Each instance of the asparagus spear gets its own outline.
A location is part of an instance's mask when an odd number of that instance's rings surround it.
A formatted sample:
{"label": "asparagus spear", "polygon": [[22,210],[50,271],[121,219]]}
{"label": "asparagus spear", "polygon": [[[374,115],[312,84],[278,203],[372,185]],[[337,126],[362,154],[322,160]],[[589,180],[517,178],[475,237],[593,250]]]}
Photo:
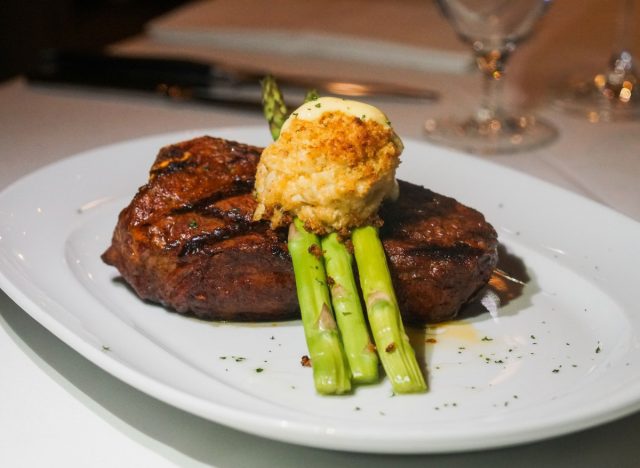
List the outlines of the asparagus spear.
{"label": "asparagus spear", "polygon": [[273,139],[276,140],[279,136],[281,128],[288,116],[288,111],[281,92],[274,77],[269,75],[261,79],[263,112],[268,122]]}
{"label": "asparagus spear", "polygon": [[366,305],[369,322],[379,355],[386,373],[391,381],[394,392],[399,393],[412,393],[425,391],[427,387],[423,376],[408,338],[404,329],[383,248],[379,238],[377,229],[371,226],[366,226],[355,229],[352,234],[352,239],[356,261],[359,272],[361,286]]}
{"label": "asparagus spear", "polygon": [[[297,217],[289,228],[288,250],[292,258],[297,292],[305,336],[312,364],[315,388],[320,394],[340,394],[351,390],[351,374],[332,309],[326,275],[321,254],[321,245],[318,236],[305,230],[302,222]],[[287,110],[280,90],[274,78],[269,75],[262,80],[262,97],[264,113],[269,123],[271,133],[274,140],[278,138],[282,126],[287,117]],[[307,99],[315,99],[317,95],[308,93]]]}
{"label": "asparagus spear", "polygon": [[[371,383],[377,381],[379,376],[378,371],[379,361],[366,324],[353,271],[353,263],[352,256],[336,234],[332,234],[321,237],[321,242],[327,274],[329,280],[332,302],[339,329],[342,334],[342,339],[354,382],[359,383]],[[317,91],[313,89],[306,92],[304,102],[314,101],[319,98]]]}
{"label": "asparagus spear", "polygon": [[352,256],[335,232],[321,238],[321,242],[327,275],[330,280],[330,288],[333,306],[349,364],[355,383],[371,383],[378,380],[378,359],[375,348],[371,340],[365,320],[355,279],[353,273]]}
{"label": "asparagus spear", "polygon": [[320,97],[316,89],[311,89],[306,92],[304,99],[304,102],[307,103],[307,102],[316,100]]}
{"label": "asparagus spear", "polygon": [[[392,386],[397,393],[417,392],[426,390],[426,384],[404,329],[381,243],[376,229],[369,226],[357,229],[352,237],[359,269],[361,285],[367,302],[367,311],[370,323],[378,349],[382,349],[381,358],[384,368],[392,382]],[[269,123],[274,140],[279,136],[281,126],[286,118],[286,108],[276,82],[271,76],[263,80],[263,100],[265,115]],[[341,286],[346,285],[351,291],[355,291],[355,281],[350,267],[339,266],[330,259],[339,258],[340,254],[332,251],[333,244],[329,238],[324,238],[324,248],[332,252],[328,263],[332,263],[332,274],[339,278]],[[291,239],[290,250],[293,259],[299,298],[302,307],[303,300],[300,296],[302,290],[304,295],[309,284],[307,279],[300,277],[294,265],[302,261],[293,257],[299,253],[291,250]],[[340,325],[344,335],[350,335],[347,341],[356,341],[355,336],[362,336],[362,329],[354,331],[348,324]],[[296,237],[300,234],[308,235],[300,221],[296,219],[289,232]],[[339,311],[343,311],[342,290],[338,294],[334,293],[334,300]],[[323,312],[330,311],[330,304],[326,302],[321,305]],[[311,92],[305,97],[305,101],[317,98],[315,93]],[[314,333],[308,333],[305,325],[308,345],[312,354],[310,336]],[[325,282],[326,277],[318,277],[319,283]],[[358,379],[364,379],[357,370]],[[356,369],[361,364],[353,364]],[[372,256],[367,255],[368,250]],[[333,271],[334,265],[337,271]]]}
{"label": "asparagus spear", "polygon": [[289,228],[288,248],[292,258],[298,298],[305,335],[311,359],[316,390],[322,394],[340,394],[351,390],[351,374],[334,317],[326,281],[326,275],[320,251],[320,241],[318,236],[305,230],[302,221],[296,218]]}

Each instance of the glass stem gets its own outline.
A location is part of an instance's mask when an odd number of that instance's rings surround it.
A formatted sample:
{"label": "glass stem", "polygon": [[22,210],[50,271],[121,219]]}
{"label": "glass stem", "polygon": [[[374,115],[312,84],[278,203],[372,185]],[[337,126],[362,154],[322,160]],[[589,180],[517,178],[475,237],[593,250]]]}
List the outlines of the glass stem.
{"label": "glass stem", "polygon": [[506,55],[504,51],[497,49],[486,51],[478,52],[476,56],[476,60],[478,67],[483,75],[483,93],[481,102],[476,117],[479,122],[487,122],[499,118],[503,114],[502,109],[502,105],[504,66]]}
{"label": "glass stem", "polygon": [[[601,78],[600,82],[596,81],[596,85],[605,96],[610,99],[616,99],[624,103],[628,102],[632,96],[631,92],[633,85],[637,80],[633,57],[630,49],[632,43],[633,23],[635,12],[635,0],[619,0],[617,23],[617,43],[610,61],[609,67],[605,76]],[[638,99],[636,94],[634,99]]]}

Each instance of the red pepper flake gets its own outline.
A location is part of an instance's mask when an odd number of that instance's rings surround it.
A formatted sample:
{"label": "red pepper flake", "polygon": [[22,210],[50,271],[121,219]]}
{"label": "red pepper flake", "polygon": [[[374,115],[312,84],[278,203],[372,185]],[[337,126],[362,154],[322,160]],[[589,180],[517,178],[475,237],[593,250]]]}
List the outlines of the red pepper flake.
{"label": "red pepper flake", "polygon": [[396,348],[396,344],[393,342],[391,342],[385,349],[386,352],[389,353],[393,352]]}
{"label": "red pepper flake", "polygon": [[301,358],[301,365],[304,367],[312,367],[311,359],[306,355],[303,355]]}
{"label": "red pepper flake", "polygon": [[437,343],[437,340],[434,338],[427,338],[426,341],[426,343]]}

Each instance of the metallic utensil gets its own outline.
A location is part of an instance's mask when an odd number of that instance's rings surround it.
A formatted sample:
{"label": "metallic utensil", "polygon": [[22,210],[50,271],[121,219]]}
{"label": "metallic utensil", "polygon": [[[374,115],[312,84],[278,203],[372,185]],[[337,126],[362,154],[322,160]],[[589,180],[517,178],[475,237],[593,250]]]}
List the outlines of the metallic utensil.
{"label": "metallic utensil", "polygon": [[[238,106],[260,106],[260,79],[266,74],[227,68],[220,65],[194,61],[151,57],[107,55],[109,54],[51,50],[43,52],[37,64],[26,76],[32,82],[78,85],[102,88],[153,92],[173,99],[197,101]],[[278,76],[278,81],[289,100],[294,103],[302,99],[306,90],[313,88],[325,94],[341,96],[371,96],[393,98],[435,100],[439,95],[433,91],[392,84],[339,81],[288,76]]]}

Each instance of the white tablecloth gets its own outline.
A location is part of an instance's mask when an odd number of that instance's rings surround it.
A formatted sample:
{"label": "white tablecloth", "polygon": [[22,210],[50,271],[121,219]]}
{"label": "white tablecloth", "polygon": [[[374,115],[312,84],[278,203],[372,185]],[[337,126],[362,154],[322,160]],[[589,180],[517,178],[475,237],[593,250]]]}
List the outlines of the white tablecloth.
{"label": "white tablecloth", "polygon": [[[640,459],[640,414],[606,425],[548,441],[510,448],[474,453],[428,456],[387,456],[359,455],[310,449],[266,440],[231,430],[176,409],[147,396],[107,374],[61,343],[0,291],[0,466],[14,467],[53,466],[138,466],[296,467],[301,466],[405,467],[422,466],[454,467],[549,466],[576,467],[635,467]],[[184,129],[264,123],[261,114],[198,105],[169,103],[152,97],[30,86],[20,79],[0,85],[0,189],[35,169],[85,149],[140,136]],[[595,124],[557,112],[544,98],[549,83],[536,81],[541,72],[530,61],[546,55],[557,36],[553,31],[540,31],[540,36],[523,47],[521,58],[515,54],[509,92],[513,102],[535,105],[535,110],[558,126],[559,138],[553,144],[528,153],[490,157],[493,161],[516,168],[593,199],[640,222],[640,122]],[[373,100],[386,111],[403,137],[421,138],[421,125],[426,117],[472,108],[477,99],[480,78],[475,74],[453,74],[406,68],[401,75],[404,82],[424,85],[442,92],[442,99],[436,103]],[[208,48],[161,44],[146,37],[117,46],[121,52],[184,52],[191,55],[212,54]],[[398,80],[397,72],[367,64],[336,62],[332,68],[352,77],[370,76],[372,72],[383,81]],[[218,50],[216,55],[236,64],[249,60],[253,66],[261,65],[252,54]],[[267,62],[274,68],[291,68],[293,59],[281,56]],[[558,7],[557,25],[567,20],[567,7]],[[328,75],[326,64],[314,58],[315,66]],[[558,76],[557,68],[542,76]]]}

